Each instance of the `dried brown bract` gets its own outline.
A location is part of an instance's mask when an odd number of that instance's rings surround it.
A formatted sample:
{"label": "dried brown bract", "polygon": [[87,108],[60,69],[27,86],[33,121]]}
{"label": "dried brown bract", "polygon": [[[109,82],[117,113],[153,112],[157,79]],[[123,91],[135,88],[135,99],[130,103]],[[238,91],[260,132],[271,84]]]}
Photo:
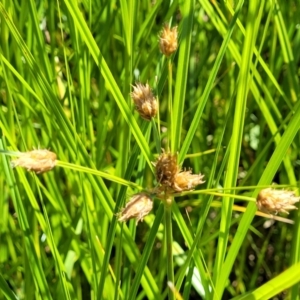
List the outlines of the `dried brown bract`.
{"label": "dried brown bract", "polygon": [[142,221],[145,216],[149,214],[153,207],[153,203],[151,198],[150,198],[148,194],[144,193],[139,193],[133,196],[132,196],[130,200],[118,215],[118,221],[122,222],[126,222],[130,219],[136,219],[136,225],[140,220]]}
{"label": "dried brown bract", "polygon": [[133,87],[133,91],[131,94],[131,98],[133,99],[136,109],[142,118],[149,121],[153,117],[157,114],[157,105],[158,107],[157,101],[151,90],[150,86],[148,84],[144,85],[140,83],[135,83],[137,84]]}
{"label": "dried brown bract", "polygon": [[164,55],[168,57],[175,52],[178,46],[178,35],[177,26],[171,29],[168,24],[165,24],[163,29],[160,34],[159,40],[159,44],[160,50]]}
{"label": "dried brown bract", "polygon": [[299,202],[300,198],[300,197],[296,197],[294,191],[276,190],[271,188],[267,188],[260,191],[257,197],[257,201],[256,203],[259,210],[269,213],[287,213],[288,215],[288,211],[291,210],[297,209],[297,207],[293,205],[298,202]]}
{"label": "dried brown bract", "polygon": [[21,153],[19,157],[11,162],[11,165],[13,168],[19,166],[25,168],[29,171],[33,171],[38,174],[41,173],[46,172],[50,170],[56,165],[56,161],[57,157],[55,153],[50,151],[46,149],[37,149],[39,150],[35,150],[27,152]]}

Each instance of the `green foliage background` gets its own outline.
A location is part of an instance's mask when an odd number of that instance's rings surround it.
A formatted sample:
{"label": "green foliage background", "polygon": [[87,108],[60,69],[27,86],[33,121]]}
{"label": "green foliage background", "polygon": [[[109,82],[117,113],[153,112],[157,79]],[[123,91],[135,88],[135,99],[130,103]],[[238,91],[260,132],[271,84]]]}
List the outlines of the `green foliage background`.
{"label": "green foliage background", "polygon": [[[231,299],[299,299],[300,257],[299,210],[289,214],[293,224],[271,220],[256,216],[255,199],[259,191],[275,182],[287,188],[296,188],[299,183],[299,145],[300,109],[299,105],[300,9],[297,1],[155,1],[118,1],[66,0],[62,1],[2,0],[0,4],[0,120],[2,153],[0,179],[0,299]],[[170,212],[160,199],[154,199],[154,210],[137,227],[133,220],[123,225],[117,222],[116,215],[134,193],[156,186],[152,163],[162,147],[178,153],[183,167],[205,175],[206,182],[195,191],[176,196]],[[11,169],[9,162],[13,151],[26,151],[35,148],[48,148],[57,154],[59,162],[53,171],[38,176],[19,168]],[[152,122],[143,121],[135,111],[130,96],[131,86],[137,81],[150,84],[160,102],[159,118]],[[158,47],[158,37],[164,23],[178,25],[179,45],[177,52],[169,59],[164,58]],[[169,289],[167,282],[171,280],[176,288]]]}

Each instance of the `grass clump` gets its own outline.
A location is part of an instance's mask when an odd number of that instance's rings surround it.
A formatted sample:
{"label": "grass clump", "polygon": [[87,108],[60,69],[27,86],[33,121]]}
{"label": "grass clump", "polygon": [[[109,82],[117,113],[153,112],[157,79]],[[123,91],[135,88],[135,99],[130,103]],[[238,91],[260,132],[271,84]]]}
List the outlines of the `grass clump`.
{"label": "grass clump", "polygon": [[[295,1],[279,2],[255,1],[220,2],[210,1],[112,1],[4,1],[0,2],[1,45],[0,52],[0,144],[2,168],[0,174],[0,299],[272,299],[298,299],[300,274],[298,189],[299,183],[299,137],[300,120],[298,67],[299,63],[298,7]],[[291,209],[288,218],[281,215]]]}

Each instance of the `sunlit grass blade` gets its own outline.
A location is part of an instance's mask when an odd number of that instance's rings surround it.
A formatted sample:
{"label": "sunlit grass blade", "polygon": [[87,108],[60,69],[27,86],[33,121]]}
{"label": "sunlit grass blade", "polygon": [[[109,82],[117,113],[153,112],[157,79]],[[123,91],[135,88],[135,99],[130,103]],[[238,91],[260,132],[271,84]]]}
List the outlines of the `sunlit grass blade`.
{"label": "sunlit grass blade", "polygon": [[[282,161],[286,154],[288,149],[293,141],[295,136],[300,128],[300,108],[299,106],[293,117],[288,125],[282,138],[280,142],[276,148],[265,169],[262,175],[258,184],[259,185],[269,184],[272,180]],[[242,218],[236,234],[234,238],[228,253],[224,264],[218,281],[216,287],[216,295],[221,295],[225,287],[225,284],[238,252],[246,235],[251,222],[255,214],[256,210],[256,205],[253,203],[249,203],[246,211]],[[252,197],[256,197],[259,191],[260,190],[255,190]]]}
{"label": "sunlit grass blade", "polygon": [[297,263],[286,270],[257,289],[243,296],[235,297],[234,300],[247,300],[258,299],[256,300],[271,299],[273,297],[286,290],[295,284],[299,282],[300,278],[300,263]]}
{"label": "sunlit grass blade", "polygon": [[191,44],[192,34],[193,20],[193,16],[195,1],[185,1],[183,7],[182,6],[183,21],[181,26],[180,39],[179,55],[177,68],[176,79],[175,89],[172,116],[173,114],[173,122],[172,126],[174,127],[172,131],[173,135],[171,141],[171,148],[172,152],[178,151],[180,144],[181,140],[182,122],[184,106],[185,103],[186,89],[188,74],[189,63]]}
{"label": "sunlit grass blade", "polygon": [[1,274],[0,275],[0,287],[1,293],[7,298],[5,299],[12,300],[17,300],[19,299],[16,295],[11,289]]}
{"label": "sunlit grass blade", "polygon": [[[257,3],[253,0],[251,7],[249,5],[248,20],[242,56],[242,62],[239,77],[239,82],[235,105],[235,109],[230,147],[230,154],[229,154],[227,171],[224,184],[225,189],[235,186],[237,178],[239,161],[240,157],[242,143],[243,131],[239,128],[244,127],[247,96],[249,91],[251,78],[250,73],[251,60],[253,53],[254,46],[256,38],[256,32],[254,31],[255,23],[261,21],[255,17],[258,7]],[[221,272],[223,263],[226,253],[227,244],[229,235],[229,228],[232,212],[233,200],[229,197],[223,197],[220,230],[221,234],[218,241],[217,255],[214,270],[214,283],[218,283],[218,277]],[[217,299],[221,296],[216,293],[215,299]]]}
{"label": "sunlit grass blade", "polygon": [[[235,27],[236,22],[239,12],[237,8],[236,14],[232,20],[231,25],[230,23],[229,29],[224,39],[213,67],[210,73],[210,75],[201,98],[193,119],[188,131],[187,135],[185,138],[179,154],[179,162],[182,163],[188,151],[193,138],[198,126],[203,111],[206,104],[212,88],[224,55],[226,51],[228,45],[233,31]],[[244,1],[239,1],[239,9],[241,6]]]}
{"label": "sunlit grass blade", "polygon": [[147,242],[143,251],[140,264],[133,281],[131,285],[130,294],[130,298],[127,299],[133,300],[136,299],[136,294],[138,290],[140,283],[141,278],[143,274],[143,271],[146,265],[150,255],[153,250],[153,247],[159,226],[162,220],[164,210],[163,209],[163,204],[160,204],[160,206],[156,214],[156,216],[153,224],[151,228],[151,231],[147,240]]}

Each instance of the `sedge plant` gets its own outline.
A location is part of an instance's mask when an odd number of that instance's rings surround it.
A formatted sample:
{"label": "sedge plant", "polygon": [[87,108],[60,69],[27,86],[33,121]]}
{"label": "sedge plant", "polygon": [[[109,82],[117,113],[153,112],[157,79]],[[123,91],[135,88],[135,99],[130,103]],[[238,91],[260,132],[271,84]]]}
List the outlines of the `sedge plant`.
{"label": "sedge plant", "polygon": [[298,19],[300,8],[295,1],[160,1],[70,1],[2,0],[0,4],[0,145],[1,161],[0,184],[0,299],[273,299],[299,299],[300,264],[299,203],[299,130],[300,126],[299,87],[299,40]]}

